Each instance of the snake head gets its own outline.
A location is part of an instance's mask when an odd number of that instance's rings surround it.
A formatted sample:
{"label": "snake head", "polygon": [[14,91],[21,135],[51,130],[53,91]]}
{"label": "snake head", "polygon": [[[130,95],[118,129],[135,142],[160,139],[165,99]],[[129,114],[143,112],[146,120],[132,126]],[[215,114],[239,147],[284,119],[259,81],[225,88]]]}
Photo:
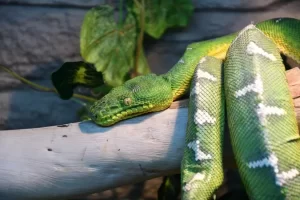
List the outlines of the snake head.
{"label": "snake head", "polygon": [[109,93],[99,100],[94,103],[89,109],[89,115],[94,122],[99,125],[104,126],[108,126],[114,124],[119,121],[143,114],[150,112],[159,111],[168,108],[171,104],[173,100],[173,96],[172,92],[171,85],[164,77],[153,74],[143,76],[139,76],[127,81],[123,85],[113,88]]}

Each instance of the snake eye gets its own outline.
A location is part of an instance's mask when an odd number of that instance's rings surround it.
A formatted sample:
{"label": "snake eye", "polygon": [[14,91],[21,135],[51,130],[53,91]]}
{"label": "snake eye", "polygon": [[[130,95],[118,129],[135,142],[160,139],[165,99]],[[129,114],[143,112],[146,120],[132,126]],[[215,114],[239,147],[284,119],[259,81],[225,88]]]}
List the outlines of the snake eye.
{"label": "snake eye", "polygon": [[125,98],[124,101],[125,106],[126,105],[130,105],[132,102],[131,98]]}

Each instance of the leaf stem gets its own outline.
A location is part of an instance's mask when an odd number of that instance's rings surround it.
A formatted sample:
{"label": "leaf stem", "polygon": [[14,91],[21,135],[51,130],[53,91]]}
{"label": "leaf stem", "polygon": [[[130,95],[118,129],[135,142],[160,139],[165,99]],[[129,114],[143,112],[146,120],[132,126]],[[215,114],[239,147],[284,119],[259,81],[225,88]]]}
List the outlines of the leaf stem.
{"label": "leaf stem", "polygon": [[134,3],[139,7],[140,11],[140,21],[139,19],[140,25],[140,30],[137,43],[136,52],[134,67],[134,70],[131,76],[132,78],[137,76],[138,74],[138,67],[140,54],[142,50],[143,46],[144,33],[145,19],[145,5],[144,0],[141,0],[141,3],[138,2],[138,0],[134,0]]}
{"label": "leaf stem", "polygon": [[[58,94],[59,94],[55,88],[50,88],[43,86],[40,85],[30,81],[22,77],[16,73],[6,67],[0,65],[1,70],[2,69],[22,82],[39,91],[48,92],[52,92]],[[73,97],[85,100],[92,102],[93,102],[97,100],[94,98],[79,94],[73,94]]]}

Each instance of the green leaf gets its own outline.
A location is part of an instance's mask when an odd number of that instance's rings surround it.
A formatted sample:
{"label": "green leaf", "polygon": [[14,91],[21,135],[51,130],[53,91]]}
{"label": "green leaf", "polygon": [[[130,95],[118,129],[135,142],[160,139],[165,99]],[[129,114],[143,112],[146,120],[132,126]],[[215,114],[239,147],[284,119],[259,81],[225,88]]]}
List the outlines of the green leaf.
{"label": "green leaf", "polygon": [[192,0],[171,0],[169,6],[168,4],[169,8],[167,14],[167,19],[168,27],[183,27],[187,26],[191,17],[193,13],[194,7],[192,3]]}
{"label": "green leaf", "polygon": [[104,84],[102,74],[101,72],[97,72],[93,65],[80,61],[78,62],[67,62],[62,65],[58,70],[53,73],[51,77],[52,81],[53,84],[62,99],[68,99],[72,97],[73,93],[73,89],[78,85],[82,85],[88,87],[96,87]]}
{"label": "green leaf", "polygon": [[81,54],[84,60],[95,65],[97,71],[103,73],[105,83],[111,86],[117,86],[122,84],[126,79],[127,75],[134,65],[134,59],[135,53],[137,32],[136,27],[136,21],[134,17],[131,13],[128,13],[123,23],[116,23],[114,16],[114,9],[111,7],[106,5],[96,7],[87,12],[81,28],[80,43]]}
{"label": "green leaf", "polygon": [[181,191],[180,180],[180,174],[175,174],[177,175],[165,176],[161,185],[158,191],[158,200],[174,200],[178,199],[179,196]]}
{"label": "green leaf", "polygon": [[144,50],[142,49],[139,56],[138,60],[137,73],[139,75],[145,75],[151,72],[148,64],[147,59],[144,53]]}
{"label": "green leaf", "polygon": [[[160,38],[167,28],[176,27],[183,27],[187,25],[191,16],[192,16],[194,7],[193,8],[192,0],[144,0],[145,4],[144,6],[145,14],[145,32],[156,39]],[[141,10],[137,4],[132,1],[127,1],[128,9],[133,12],[140,17]],[[142,0],[137,0],[141,5]]]}

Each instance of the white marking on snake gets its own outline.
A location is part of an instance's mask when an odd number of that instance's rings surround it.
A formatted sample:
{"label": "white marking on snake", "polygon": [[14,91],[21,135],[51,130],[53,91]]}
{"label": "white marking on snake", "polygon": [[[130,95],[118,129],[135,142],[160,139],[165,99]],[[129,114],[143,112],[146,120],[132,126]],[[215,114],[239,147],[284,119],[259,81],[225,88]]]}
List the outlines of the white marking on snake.
{"label": "white marking on snake", "polygon": [[299,175],[299,171],[296,169],[292,169],[286,172],[282,172],[278,174],[277,175],[278,180],[279,178],[278,182],[279,180],[279,185],[281,185],[285,184],[287,180],[290,180],[294,178]]}
{"label": "white marking on snake", "polygon": [[258,93],[260,95],[262,95],[263,91],[263,83],[260,75],[258,74],[255,79],[254,83],[250,84],[239,90],[235,92],[235,97],[238,98],[238,97],[246,95],[247,93],[252,91]]}
{"label": "white marking on snake", "polygon": [[205,123],[214,124],[216,122],[216,118],[212,117],[210,114],[205,111],[197,110],[194,116],[194,122],[199,126],[203,125]]}
{"label": "white marking on snake", "polygon": [[251,55],[258,54],[259,54],[273,61],[277,60],[276,59],[276,57],[272,54],[265,51],[260,47],[258,45],[251,41],[247,46],[247,53]]}
{"label": "white marking on snake", "polygon": [[200,59],[199,64],[201,64],[205,62],[206,61],[206,57],[204,57]]}
{"label": "white marking on snake", "polygon": [[248,167],[251,168],[255,168],[268,167],[270,166],[274,168],[276,167],[278,163],[278,159],[275,154],[271,154],[269,157],[259,160],[250,162],[248,163]]}
{"label": "white marking on snake", "polygon": [[136,93],[137,92],[141,89],[140,86],[137,85],[132,88],[132,92]]}
{"label": "white marking on snake", "polygon": [[273,106],[267,106],[262,103],[259,103],[257,110],[257,114],[261,123],[264,124],[266,120],[266,117],[269,115],[276,115],[280,116],[286,114],[286,111],[284,109]]}
{"label": "white marking on snake", "polygon": [[196,82],[195,85],[190,93],[190,97],[195,94],[196,95],[198,95],[200,92],[200,83],[198,82]]}
{"label": "white marking on snake", "polygon": [[273,153],[270,153],[272,154],[268,157],[261,160],[253,161],[248,163],[248,167],[251,169],[266,167],[272,167],[275,174],[276,180],[276,185],[281,186],[287,182],[287,180],[290,180],[294,178],[299,175],[299,171],[296,169],[292,169],[286,172],[285,171],[281,172],[279,172],[278,160],[277,156]]}
{"label": "white marking on snake", "polygon": [[181,59],[177,62],[180,63],[184,63],[184,61],[185,60]]}
{"label": "white marking on snake", "polygon": [[215,77],[211,74],[207,72],[203,71],[200,69],[198,69],[197,72],[197,78],[204,78],[212,81],[216,81],[218,79]]}
{"label": "white marking on snake", "polygon": [[205,176],[205,174],[201,173],[196,173],[192,179],[184,186],[183,185],[183,189],[186,193],[186,191],[191,191],[189,190],[194,189],[194,184],[195,186],[194,182],[199,181],[200,181],[204,180]]}
{"label": "white marking on snake", "polygon": [[[266,128],[264,127],[263,131],[262,129],[262,133],[264,140],[264,141],[267,147],[268,147],[272,144],[271,143],[268,136],[268,132]],[[262,124],[263,126],[265,125],[263,124]]]}
{"label": "white marking on snake", "polygon": [[250,29],[254,29],[257,27],[253,24],[250,24],[247,26],[243,29],[242,28],[242,32],[241,30],[238,35],[233,41],[230,46],[232,46],[235,42],[235,40],[236,42],[238,38],[246,31]]}
{"label": "white marking on snake", "polygon": [[192,50],[192,48],[188,47],[187,50]]}
{"label": "white marking on snake", "polygon": [[196,141],[193,141],[189,143],[188,144],[187,146],[195,152],[195,161],[209,160],[213,158],[212,157],[210,154],[206,154],[202,151],[200,149],[200,141],[198,140],[194,140]]}
{"label": "white marking on snake", "polygon": [[280,18],[276,20],[276,23],[280,22],[282,19]]}

